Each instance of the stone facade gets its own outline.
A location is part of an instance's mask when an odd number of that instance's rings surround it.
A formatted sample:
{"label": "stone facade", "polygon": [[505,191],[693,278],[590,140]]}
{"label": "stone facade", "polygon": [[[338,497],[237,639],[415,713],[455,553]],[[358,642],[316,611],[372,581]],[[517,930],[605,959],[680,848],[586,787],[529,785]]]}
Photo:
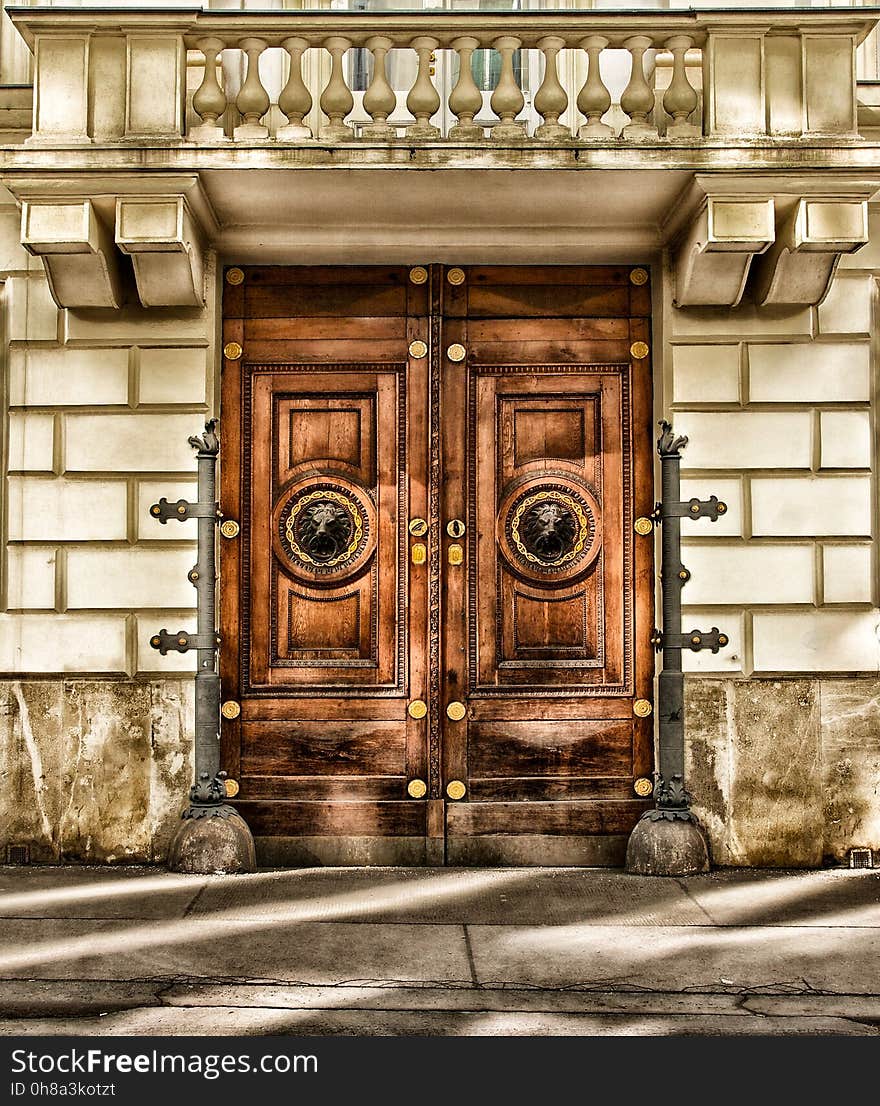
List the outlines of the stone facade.
{"label": "stone facade", "polygon": [[[880,850],[880,599],[878,592],[876,477],[877,278],[880,274],[880,206],[870,203],[869,243],[843,257],[829,292],[817,303],[760,307],[747,295],[741,305],[677,306],[675,242],[647,247],[607,232],[588,260],[601,261],[601,250],[653,269],[656,409],[691,439],[683,459],[683,496],[718,494],[731,508],[720,522],[684,522],[683,558],[692,576],[684,591],[686,625],[721,627],[732,643],[718,654],[686,654],[688,780],[717,865],[808,866],[844,862],[853,846]],[[146,513],[158,496],[194,498],[194,460],[186,441],[215,409],[219,378],[216,270],[219,261],[261,260],[259,234],[199,250],[200,268],[180,267],[179,253],[151,253],[150,288],[160,287],[163,262],[172,283],[197,273],[199,306],[141,306],[131,288],[123,308],[59,307],[40,257],[21,246],[23,151],[10,139],[8,190],[0,194],[0,298],[3,314],[3,495],[0,588],[0,847],[26,845],[34,861],[126,862],[163,860],[191,778],[192,659],[173,653],[162,659],[148,644],[158,628],[194,630],[193,592],[186,575],[194,560],[195,522],[163,527]],[[402,258],[403,224],[392,228],[395,263],[455,257],[454,225],[420,239],[416,254]],[[522,235],[515,260],[573,261],[571,241],[556,225],[552,257]],[[511,210],[496,211],[485,233],[487,264],[503,259],[506,239],[496,227],[517,221]],[[341,261],[335,234],[322,241],[313,223],[305,228],[310,261]],[[775,185],[759,165],[753,191],[799,193],[790,176]],[[26,56],[3,24],[7,63],[23,68]],[[485,154],[489,166],[510,170],[523,152]],[[382,245],[362,240],[358,261],[381,260]],[[880,152],[872,145],[862,164],[880,175]],[[548,218],[566,206],[562,199],[548,202]],[[461,262],[480,259],[472,240]],[[135,189],[136,171],[115,166]],[[387,174],[392,192],[406,168]],[[247,167],[231,149],[228,168]],[[136,268],[143,303],[146,277]],[[88,169],[102,171],[99,151]]]}

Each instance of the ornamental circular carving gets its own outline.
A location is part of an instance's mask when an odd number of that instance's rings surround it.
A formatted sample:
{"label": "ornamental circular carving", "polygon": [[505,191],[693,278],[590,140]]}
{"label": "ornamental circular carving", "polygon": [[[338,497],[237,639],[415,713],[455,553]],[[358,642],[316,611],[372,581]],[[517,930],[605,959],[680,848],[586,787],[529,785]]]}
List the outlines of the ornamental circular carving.
{"label": "ornamental circular carving", "polygon": [[516,486],[503,499],[497,519],[497,539],[504,558],[518,574],[534,582],[551,586],[569,582],[585,573],[595,561],[601,548],[601,511],[595,498],[587,487],[567,474],[542,474]]}
{"label": "ornamental circular carving", "polygon": [[311,476],[290,486],[279,500],[273,513],[273,548],[284,566],[294,577],[311,584],[326,582],[330,586],[361,571],[369,560],[376,546],[376,527],[375,510],[366,490],[336,475],[324,477]]}

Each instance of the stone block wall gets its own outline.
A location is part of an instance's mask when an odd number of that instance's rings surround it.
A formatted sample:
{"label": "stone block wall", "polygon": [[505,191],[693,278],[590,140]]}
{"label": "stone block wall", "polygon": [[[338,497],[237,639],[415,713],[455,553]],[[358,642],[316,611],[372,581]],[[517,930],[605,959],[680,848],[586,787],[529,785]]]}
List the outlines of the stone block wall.
{"label": "stone block wall", "polygon": [[0,274],[7,340],[4,373],[9,414],[5,519],[6,548],[0,635],[0,673],[102,673],[134,677],[193,670],[193,658],[178,654],[162,658],[147,645],[158,628],[193,629],[194,591],[186,576],[195,559],[195,521],[162,524],[148,516],[149,505],[161,496],[195,498],[195,457],[186,437],[202,430],[214,377],[213,316],[209,311],[126,308],[120,311],[59,311],[50,297],[41,263],[16,246],[20,216],[13,203],[0,209]]}
{"label": "stone block wall", "polygon": [[[810,865],[842,860],[853,845],[880,849],[880,653],[876,542],[874,281],[880,269],[880,221],[872,216],[872,243],[845,261],[825,302],[813,309],[675,309],[668,278],[657,323],[657,413],[671,412],[677,431],[690,437],[683,464],[684,496],[718,494],[731,508],[717,524],[685,522],[684,561],[693,575],[684,591],[686,628],[720,626],[732,641],[720,654],[687,654],[689,777],[717,864]],[[211,260],[206,310],[57,310],[40,265],[18,245],[19,213],[10,198],[0,209],[0,299],[5,349],[0,377],[6,409],[0,581],[0,845],[29,843],[35,860],[161,861],[191,775],[191,656],[155,654],[147,640],[159,628],[192,630],[195,593],[185,576],[195,560],[195,523],[159,525],[147,514],[151,502],[195,495],[195,460],[186,438],[200,430],[216,390],[214,278]]]}
{"label": "stone block wall", "polygon": [[842,265],[826,299],[818,308],[666,309],[665,385],[676,431],[690,437],[681,462],[684,496],[716,494],[730,505],[729,513],[716,525],[707,520],[683,523],[683,560],[693,576],[683,591],[686,626],[717,625],[730,635],[732,646],[716,655],[697,653],[685,657],[688,671],[744,674],[880,672],[880,612],[877,608],[876,497],[873,465],[875,433],[872,405],[875,372],[873,311],[876,292],[874,246],[869,246]]}
{"label": "stone block wall", "polygon": [[213,312],[189,310],[60,311],[51,299],[41,263],[19,246],[20,213],[9,196],[0,209],[0,299],[4,336],[0,391],[7,411],[2,509],[3,554],[0,558],[0,863],[8,843],[28,845],[33,862],[146,862],[163,860],[192,777],[193,656],[174,653],[164,658],[148,646],[156,629],[195,629],[195,593],[186,576],[196,557],[196,522],[159,524],[147,510],[161,496],[195,498],[195,456],[186,439],[203,428],[214,381]]}
{"label": "stone block wall", "polygon": [[876,401],[876,276],[880,259],[880,220],[871,212],[871,244],[843,260],[826,300],[814,309],[666,309],[664,385],[676,430],[689,436],[682,466],[684,496],[716,494],[731,508],[720,522],[683,522],[683,561],[693,574],[683,592],[685,628],[718,626],[730,635],[731,647],[716,654],[685,654],[687,777],[717,865],[806,866],[846,862],[851,847],[880,848],[880,615],[877,584]]}

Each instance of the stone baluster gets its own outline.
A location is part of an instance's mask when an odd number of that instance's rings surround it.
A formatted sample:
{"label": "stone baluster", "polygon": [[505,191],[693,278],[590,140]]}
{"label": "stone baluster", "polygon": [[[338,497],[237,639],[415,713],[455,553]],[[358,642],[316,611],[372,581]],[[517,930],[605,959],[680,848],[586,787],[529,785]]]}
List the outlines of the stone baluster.
{"label": "stone baluster", "polygon": [[197,40],[197,47],[203,53],[205,61],[204,75],[201,84],[194,94],[192,102],[193,110],[201,117],[201,124],[190,129],[189,139],[201,143],[214,143],[227,141],[222,124],[218,121],[226,110],[227,104],[227,97],[217,78],[217,59],[225,44],[219,39],[210,37]]}
{"label": "stone baluster", "polygon": [[439,44],[435,38],[420,36],[412,41],[411,45],[418,55],[418,70],[416,79],[406,100],[408,110],[412,113],[416,121],[407,128],[407,136],[422,138],[434,138],[439,136],[439,129],[430,123],[431,116],[438,111],[440,104],[440,97],[430,78],[431,57]]}
{"label": "stone baluster", "polygon": [[513,36],[502,36],[494,41],[492,45],[501,54],[501,69],[498,82],[490,100],[490,106],[501,121],[492,128],[491,136],[499,140],[522,139],[526,137],[526,130],[524,124],[514,122],[515,118],[524,106],[524,96],[515,79],[513,68],[513,55],[521,45],[521,40]]}
{"label": "stone baluster", "polygon": [[673,71],[671,81],[663,96],[663,108],[672,118],[666,129],[667,137],[676,139],[700,137],[701,132],[699,127],[688,122],[688,118],[698,105],[698,95],[689,82],[686,73],[686,54],[693,44],[693,39],[683,34],[667,40],[664,45],[673,55]]}
{"label": "stone baluster", "polygon": [[335,140],[347,141],[353,138],[352,129],[342,121],[352,111],[354,104],[353,96],[345,82],[343,74],[343,55],[351,46],[351,41],[340,36],[333,36],[326,39],[323,44],[331,56],[331,71],[329,79],[319,101],[321,109],[329,120],[328,125],[322,128],[322,136]]}
{"label": "stone baluster", "polygon": [[391,39],[383,36],[373,36],[367,40],[366,47],[372,52],[374,60],[373,75],[371,82],[363,97],[363,106],[373,121],[363,127],[362,134],[367,137],[387,140],[396,137],[396,129],[388,123],[388,117],[396,108],[396,96],[387,79],[386,57],[393,44]]}
{"label": "stone baluster", "polygon": [[474,118],[479,112],[482,106],[482,96],[473,78],[472,67],[473,52],[479,47],[479,39],[469,36],[462,36],[453,40],[452,47],[459,55],[459,76],[448,100],[450,112],[457,117],[458,122],[450,128],[449,137],[457,140],[468,141],[481,141],[484,137],[484,128],[474,123]]}
{"label": "stone baluster", "polygon": [[632,36],[624,41],[625,48],[630,52],[632,61],[630,80],[621,97],[621,108],[630,118],[630,123],[623,128],[622,136],[628,138],[657,138],[657,128],[648,122],[648,116],[654,107],[655,97],[645,77],[644,68],[644,54],[652,45],[652,40],[647,36]]}
{"label": "stone baluster", "polygon": [[535,96],[534,103],[536,111],[543,117],[543,123],[535,130],[535,136],[540,139],[548,139],[571,138],[571,133],[569,128],[559,123],[559,117],[568,107],[568,97],[559,79],[556,58],[565,45],[565,40],[557,36],[545,36],[538,41],[538,48],[543,52],[545,60],[545,68],[543,80]]}
{"label": "stone baluster", "polygon": [[260,119],[269,111],[270,101],[268,94],[262,84],[259,73],[259,58],[268,45],[264,40],[252,36],[241,40],[238,45],[244,52],[247,58],[247,77],[238,94],[236,105],[243,118],[243,122],[234,129],[235,140],[261,140],[269,137],[269,131],[267,126],[260,124]]}
{"label": "stone baluster", "polygon": [[289,122],[277,130],[276,137],[279,141],[308,139],[312,137],[311,129],[303,120],[312,107],[312,97],[303,79],[302,72],[302,58],[309,45],[306,39],[299,37],[290,37],[283,40],[281,44],[290,57],[290,69],[288,79],[278,98],[279,109],[287,116]]}
{"label": "stone baluster", "polygon": [[587,53],[588,61],[588,73],[587,78],[577,98],[577,108],[588,120],[579,129],[578,136],[582,139],[607,141],[615,135],[614,127],[601,122],[602,116],[610,109],[612,102],[611,94],[603,82],[600,71],[600,54],[608,45],[608,39],[597,35],[592,35],[581,40],[580,45]]}

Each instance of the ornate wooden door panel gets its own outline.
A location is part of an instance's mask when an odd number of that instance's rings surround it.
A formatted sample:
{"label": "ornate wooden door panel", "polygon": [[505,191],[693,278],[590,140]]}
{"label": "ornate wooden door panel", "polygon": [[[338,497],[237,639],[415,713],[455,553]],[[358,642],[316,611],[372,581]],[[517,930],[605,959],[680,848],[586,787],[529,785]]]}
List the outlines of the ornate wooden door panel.
{"label": "ornate wooden door panel", "polygon": [[651,770],[652,725],[632,711],[636,698],[651,699],[653,666],[649,640],[653,617],[651,542],[634,535],[633,520],[653,508],[650,368],[648,354],[650,300],[646,286],[630,281],[630,269],[499,269],[471,269],[447,302],[448,329],[468,352],[466,362],[444,365],[445,408],[463,412],[445,430],[446,455],[466,458],[466,476],[449,494],[448,512],[467,521],[466,561],[452,595],[445,642],[447,698],[467,702],[467,714],[459,721],[445,717],[444,748],[448,776],[465,783],[467,800],[449,804],[447,815],[447,858],[451,863],[621,863],[629,831],[646,806],[633,792],[634,779]]}
{"label": "ornate wooden door panel", "polygon": [[463,272],[432,265],[427,272],[402,269],[253,269],[225,287],[224,342],[243,346],[243,356],[224,360],[222,408],[222,510],[242,523],[240,537],[223,543],[221,567],[223,696],[241,705],[240,717],[223,721],[224,768],[240,783],[239,805],[268,860],[335,863],[620,863],[627,834],[646,805],[634,796],[633,779],[650,771],[652,726],[632,713],[636,698],[651,699],[652,543],[633,534],[633,519],[653,508],[649,368],[649,291],[624,268],[472,268]]}
{"label": "ornate wooden door panel", "polygon": [[[424,511],[426,360],[408,357],[408,328],[425,326],[427,292],[408,282],[406,270],[246,270],[242,284],[226,285],[224,340],[243,346],[243,357],[224,364],[222,489],[224,513],[241,520],[241,536],[222,548],[223,693],[241,704],[241,717],[224,726],[224,764],[240,783],[241,809],[258,838],[286,842],[281,857],[296,862],[362,860],[423,862],[427,806],[407,793],[407,780],[426,775],[425,723],[408,715],[409,686],[422,679],[427,640],[424,595],[413,606],[408,574],[410,506]],[[229,447],[233,433],[240,435],[238,450]]]}

